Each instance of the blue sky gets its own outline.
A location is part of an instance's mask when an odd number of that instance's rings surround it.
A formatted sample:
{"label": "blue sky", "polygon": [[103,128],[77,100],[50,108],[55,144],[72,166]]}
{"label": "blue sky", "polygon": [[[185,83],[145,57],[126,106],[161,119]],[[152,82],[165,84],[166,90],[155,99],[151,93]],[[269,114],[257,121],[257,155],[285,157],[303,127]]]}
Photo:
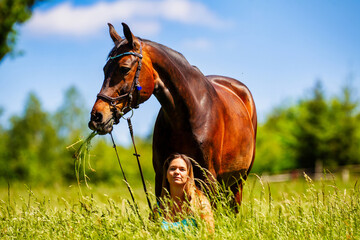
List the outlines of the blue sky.
{"label": "blue sky", "polygon": [[[21,114],[29,92],[35,92],[46,110],[54,111],[62,104],[64,91],[71,86],[76,86],[85,98],[89,113],[103,80],[103,68],[107,55],[113,44],[108,34],[107,22],[111,22],[122,36],[121,22],[127,22],[134,34],[166,45],[182,53],[191,64],[198,66],[203,73],[225,75],[239,79],[249,87],[255,99],[260,119],[265,119],[266,114],[277,106],[295,101],[306,94],[314,85],[315,80],[321,79],[328,95],[338,94],[351,73],[354,88],[360,90],[360,1],[320,0],[274,0],[270,1],[250,0],[141,0],[83,1],[73,0],[71,1],[48,1],[37,6],[31,19],[25,24],[18,27],[20,34],[17,49],[26,53],[13,59],[8,57],[0,63],[0,105],[6,110],[0,121],[6,123],[8,115]],[[160,106],[154,97],[136,109],[133,121],[135,134],[144,136],[150,132]],[[126,125],[122,122],[115,130],[115,135],[120,143],[127,143],[129,139]]]}

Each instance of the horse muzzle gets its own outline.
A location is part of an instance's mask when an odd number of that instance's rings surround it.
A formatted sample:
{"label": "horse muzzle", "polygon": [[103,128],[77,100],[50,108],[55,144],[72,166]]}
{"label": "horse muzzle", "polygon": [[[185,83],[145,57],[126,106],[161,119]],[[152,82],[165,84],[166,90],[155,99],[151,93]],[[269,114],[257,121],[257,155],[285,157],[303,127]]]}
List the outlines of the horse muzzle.
{"label": "horse muzzle", "polygon": [[113,129],[113,125],[119,122],[117,121],[116,121],[114,117],[112,117],[104,121],[103,116],[100,112],[96,112],[91,114],[90,120],[88,124],[88,127],[92,130],[96,131],[98,134],[103,135],[104,135],[111,132]]}

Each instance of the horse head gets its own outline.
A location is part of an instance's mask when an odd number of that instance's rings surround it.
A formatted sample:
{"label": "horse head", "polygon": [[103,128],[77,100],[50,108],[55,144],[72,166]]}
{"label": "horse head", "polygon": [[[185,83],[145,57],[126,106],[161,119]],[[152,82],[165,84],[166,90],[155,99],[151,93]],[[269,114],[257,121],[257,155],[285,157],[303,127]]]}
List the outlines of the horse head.
{"label": "horse head", "polygon": [[109,54],[107,62],[104,67],[104,81],[91,112],[91,117],[89,123],[89,128],[96,131],[100,134],[106,134],[111,132],[113,128],[113,124],[117,124],[122,116],[133,109],[138,107],[139,104],[145,101],[150,97],[154,90],[154,71],[152,67],[150,59],[146,52],[145,45],[140,39],[135,37],[128,26],[124,23],[122,23],[125,38],[121,38],[112,25],[109,22],[109,33],[115,45]]}

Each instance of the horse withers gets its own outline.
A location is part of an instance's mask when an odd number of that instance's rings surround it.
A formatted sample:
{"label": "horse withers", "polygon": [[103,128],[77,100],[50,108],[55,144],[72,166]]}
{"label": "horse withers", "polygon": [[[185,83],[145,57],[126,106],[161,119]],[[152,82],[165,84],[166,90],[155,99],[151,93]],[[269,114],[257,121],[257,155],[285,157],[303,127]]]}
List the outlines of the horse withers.
{"label": "horse withers", "polygon": [[171,154],[176,152],[185,154],[195,159],[200,166],[208,170],[209,174],[205,176],[199,167],[194,170],[195,177],[209,182],[208,179],[223,183],[233,191],[237,203],[241,203],[243,182],[247,177],[254,161],[257,124],[256,110],[253,98],[248,88],[242,83],[235,79],[222,76],[204,76],[199,69],[189,64],[182,54],[163,45],[134,36],[128,26],[123,23],[123,30],[125,38],[121,38],[112,25],[108,24],[110,35],[115,45],[111,51],[104,69],[105,78],[102,87],[91,112],[90,129],[95,130],[100,134],[106,134],[112,131],[113,125],[119,122],[120,117],[147,100],[153,93],[162,106],[156,120],[153,138],[153,165],[155,172],[155,193],[158,198],[161,192],[162,166],[166,158]]}

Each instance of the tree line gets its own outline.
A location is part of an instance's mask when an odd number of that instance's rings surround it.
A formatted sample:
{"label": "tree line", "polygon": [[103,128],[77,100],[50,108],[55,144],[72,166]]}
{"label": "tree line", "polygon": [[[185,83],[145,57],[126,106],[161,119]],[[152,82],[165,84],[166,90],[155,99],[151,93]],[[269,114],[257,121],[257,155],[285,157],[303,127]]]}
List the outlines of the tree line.
{"label": "tree line", "polygon": [[[75,143],[79,143],[91,133],[87,126],[90,111],[85,106],[85,102],[78,90],[74,87],[70,87],[64,94],[64,100],[60,107],[52,114],[44,110],[38,97],[34,93],[30,93],[26,101],[23,112],[19,115],[14,115],[8,120],[8,124],[0,124],[0,185],[5,185],[9,182],[25,182],[29,184],[40,184],[44,185],[55,184],[71,184],[76,183],[74,155],[80,144],[69,147]],[[94,169],[99,169],[96,173],[87,168],[87,174],[90,178],[90,182],[112,182],[116,183],[121,181],[121,177],[118,164],[112,146],[109,141],[105,136],[96,136],[91,148],[91,163]],[[149,139],[143,139],[136,137],[138,148],[142,149],[142,154],[144,169],[144,173],[147,174],[148,179],[153,179],[151,156],[151,143]],[[130,162],[130,168],[126,169],[130,178],[137,175],[135,164],[133,167],[132,151],[131,146],[118,146],[119,155],[124,163]],[[4,123],[0,113],[1,122]]]}
{"label": "tree line", "polygon": [[[355,164],[360,164],[360,128],[358,123],[360,119],[359,102],[355,97],[354,89],[348,86],[342,88],[336,96],[327,98],[320,81],[306,95],[295,103],[281,105],[273,109],[258,127],[256,157],[252,172],[261,173],[265,171],[269,173],[275,173],[298,168],[313,169],[318,162],[325,168],[333,170],[340,166]],[[22,114],[10,117],[7,124],[0,124],[0,184],[17,181],[33,184],[70,184],[76,182],[74,160],[73,156],[78,145],[69,146],[90,134],[87,124],[90,110],[85,107],[85,102],[80,93],[75,87],[71,87],[64,93],[64,101],[56,111],[51,113],[44,110],[39,99],[34,93],[30,93],[27,100]],[[92,172],[88,167],[87,174],[93,183],[105,182],[110,183],[118,183],[122,179],[111,143],[103,136],[96,136],[91,149],[91,163],[96,172]],[[145,178],[149,181],[153,181],[154,177],[151,158],[152,152],[151,144],[152,138],[151,133],[145,138],[135,137],[140,152]],[[133,151],[131,146],[117,146],[120,157],[125,164],[128,178],[138,178],[138,170],[132,155]]]}
{"label": "tree line", "polygon": [[272,173],[295,169],[314,169],[317,165],[334,172],[338,167],[347,165],[360,164],[360,123],[359,101],[356,97],[356,90],[349,84],[340,89],[338,95],[328,98],[325,93],[321,81],[317,81],[314,87],[309,91],[307,95],[294,104],[280,106],[272,110],[264,122],[258,129],[256,161],[254,165],[254,171],[260,172],[265,171]]}

